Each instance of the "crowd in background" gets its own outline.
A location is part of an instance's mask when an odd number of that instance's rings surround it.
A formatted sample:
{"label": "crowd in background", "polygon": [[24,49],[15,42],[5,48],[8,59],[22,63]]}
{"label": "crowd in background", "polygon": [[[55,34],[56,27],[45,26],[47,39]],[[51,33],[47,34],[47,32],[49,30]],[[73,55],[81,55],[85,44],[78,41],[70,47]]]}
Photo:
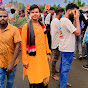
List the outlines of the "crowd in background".
{"label": "crowd in background", "polygon": [[[12,32],[13,36],[13,38],[10,38],[15,40],[13,45],[12,40],[10,41],[8,40],[13,46],[9,45],[10,46],[11,46],[11,49],[15,51],[15,49],[12,49],[12,47],[14,48],[15,47],[14,44],[16,44],[16,46],[20,46],[20,50],[21,48],[22,50],[22,57],[24,69],[23,72],[23,76],[28,75],[28,77],[30,84],[30,88],[48,88],[49,76],[50,75],[49,70],[48,62],[50,62],[50,56],[51,54],[52,62],[51,77],[56,80],[60,82],[60,88],[66,88],[66,84],[67,86],[71,86],[71,84],[69,83],[67,83],[67,79],[68,73],[71,67],[72,61],[73,59],[77,59],[78,58],[81,60],[85,58],[87,59],[87,65],[84,65],[82,66],[83,68],[88,70],[88,11],[80,10],[79,7],[72,3],[66,6],[66,10],[60,7],[59,7],[56,9],[52,7],[49,10],[43,11],[36,5],[32,5],[30,8],[30,9],[18,11],[13,8],[8,12],[7,10],[8,18],[9,16],[7,23],[5,24],[10,26],[5,26],[7,27],[3,26],[7,29],[4,30],[10,29],[10,27],[14,29],[14,32],[11,31],[8,32],[10,33]],[[57,60],[59,59],[59,55],[61,57],[60,62],[60,69],[58,70],[57,71],[56,66]],[[5,11],[6,10],[4,10],[0,8],[0,11],[4,12],[3,14],[1,13],[0,12],[0,17],[7,17]],[[14,60],[14,62],[18,55],[16,52],[15,52]],[[19,45],[22,37],[22,46]],[[0,23],[0,26],[3,30],[3,27],[2,23]],[[14,27],[16,27],[19,29],[20,35],[19,34],[16,28]],[[4,69],[4,70],[9,72],[9,69]],[[59,73],[59,77],[55,74],[58,73]],[[8,52],[14,52],[10,50],[9,50]],[[6,42],[7,46],[6,45],[7,49],[8,44]],[[27,44],[27,50],[26,48],[26,43]],[[45,59],[48,58],[48,61]],[[5,16],[2,15],[5,14]],[[19,50],[16,51],[19,52]],[[43,59],[43,60],[40,59],[44,58]],[[20,37],[21,34],[21,39]],[[11,87],[6,87],[9,88]],[[43,28],[43,32],[42,30]],[[48,41],[47,39],[48,37]],[[30,69],[30,73],[29,71]]]}

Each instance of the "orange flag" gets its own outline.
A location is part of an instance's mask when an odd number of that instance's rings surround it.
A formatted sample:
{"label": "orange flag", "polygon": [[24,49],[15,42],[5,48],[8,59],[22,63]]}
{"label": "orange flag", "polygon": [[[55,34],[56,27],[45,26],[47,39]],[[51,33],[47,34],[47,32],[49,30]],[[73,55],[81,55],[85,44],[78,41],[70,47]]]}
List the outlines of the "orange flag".
{"label": "orange flag", "polygon": [[28,10],[30,7],[29,3],[28,2],[26,7],[27,7]]}

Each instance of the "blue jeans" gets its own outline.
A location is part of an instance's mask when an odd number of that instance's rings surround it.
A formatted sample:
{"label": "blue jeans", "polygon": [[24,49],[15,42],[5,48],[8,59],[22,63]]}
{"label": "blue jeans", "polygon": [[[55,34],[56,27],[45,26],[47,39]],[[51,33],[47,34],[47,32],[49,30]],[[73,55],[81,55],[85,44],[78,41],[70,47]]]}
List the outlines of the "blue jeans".
{"label": "blue jeans", "polygon": [[88,63],[88,43],[85,43],[84,47],[85,49],[85,51],[87,55],[87,65]]}
{"label": "blue jeans", "polygon": [[73,56],[74,52],[61,52],[61,56],[60,61],[61,59],[60,64],[59,71],[59,75],[60,81],[59,79],[60,83],[60,88],[66,88],[67,81],[68,75],[69,70],[70,70],[73,58]]}
{"label": "blue jeans", "polygon": [[76,40],[75,49],[74,57],[76,57],[76,53],[77,49],[76,45],[78,45],[79,55],[79,56],[82,55],[82,35],[78,36],[76,36]]}
{"label": "blue jeans", "polygon": [[[9,74],[7,74],[7,81],[6,88],[12,88],[13,87],[15,74],[17,65],[15,66],[14,67],[13,72],[12,72]],[[0,88],[4,88],[4,82],[6,73],[6,69],[4,68],[0,68]]]}

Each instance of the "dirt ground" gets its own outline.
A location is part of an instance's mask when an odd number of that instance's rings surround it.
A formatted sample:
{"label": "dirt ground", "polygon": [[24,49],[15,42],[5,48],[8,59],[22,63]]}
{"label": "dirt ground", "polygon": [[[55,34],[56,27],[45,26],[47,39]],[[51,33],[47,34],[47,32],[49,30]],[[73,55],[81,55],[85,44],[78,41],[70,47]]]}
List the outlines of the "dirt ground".
{"label": "dirt ground", "polygon": [[[82,66],[83,64],[84,66],[87,62],[86,59],[81,60],[77,59],[75,60],[73,60],[72,66],[68,76],[68,83],[69,81],[72,85],[72,87],[70,88],[88,88],[88,71],[83,69]],[[12,88],[29,88],[29,83],[27,78],[26,76],[24,81],[23,82],[22,75],[22,63],[21,58],[21,54],[20,52],[19,58],[20,60],[17,67],[16,75],[14,83],[14,87]],[[56,81],[50,77],[49,88],[60,88],[59,85],[59,81]],[[59,69],[59,64],[60,60],[58,60],[56,68]],[[50,69],[51,67],[51,61],[50,63]],[[58,76],[60,75],[58,74],[57,74]],[[69,88],[68,86],[67,88]],[[6,84],[6,81],[5,82]]]}

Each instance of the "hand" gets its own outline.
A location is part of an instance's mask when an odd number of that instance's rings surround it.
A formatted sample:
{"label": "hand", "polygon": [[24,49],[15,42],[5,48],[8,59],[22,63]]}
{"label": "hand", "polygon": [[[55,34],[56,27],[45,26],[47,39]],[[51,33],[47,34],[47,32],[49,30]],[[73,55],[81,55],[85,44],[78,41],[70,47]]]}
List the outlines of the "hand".
{"label": "hand", "polygon": [[82,43],[82,47],[84,47],[84,43]]}
{"label": "hand", "polygon": [[10,63],[6,71],[6,74],[8,74],[12,72],[14,68],[14,64],[11,63],[11,65]]}
{"label": "hand", "polygon": [[47,55],[48,62],[50,62],[51,59],[50,55]]}
{"label": "hand", "polygon": [[79,19],[80,14],[79,10],[76,10],[76,12],[74,12],[74,17],[75,21],[77,19]]}
{"label": "hand", "polygon": [[29,66],[29,64],[24,65],[22,66],[25,67],[27,69]]}
{"label": "hand", "polygon": [[43,83],[45,87],[49,82],[49,77],[48,77],[44,79],[43,78]]}

